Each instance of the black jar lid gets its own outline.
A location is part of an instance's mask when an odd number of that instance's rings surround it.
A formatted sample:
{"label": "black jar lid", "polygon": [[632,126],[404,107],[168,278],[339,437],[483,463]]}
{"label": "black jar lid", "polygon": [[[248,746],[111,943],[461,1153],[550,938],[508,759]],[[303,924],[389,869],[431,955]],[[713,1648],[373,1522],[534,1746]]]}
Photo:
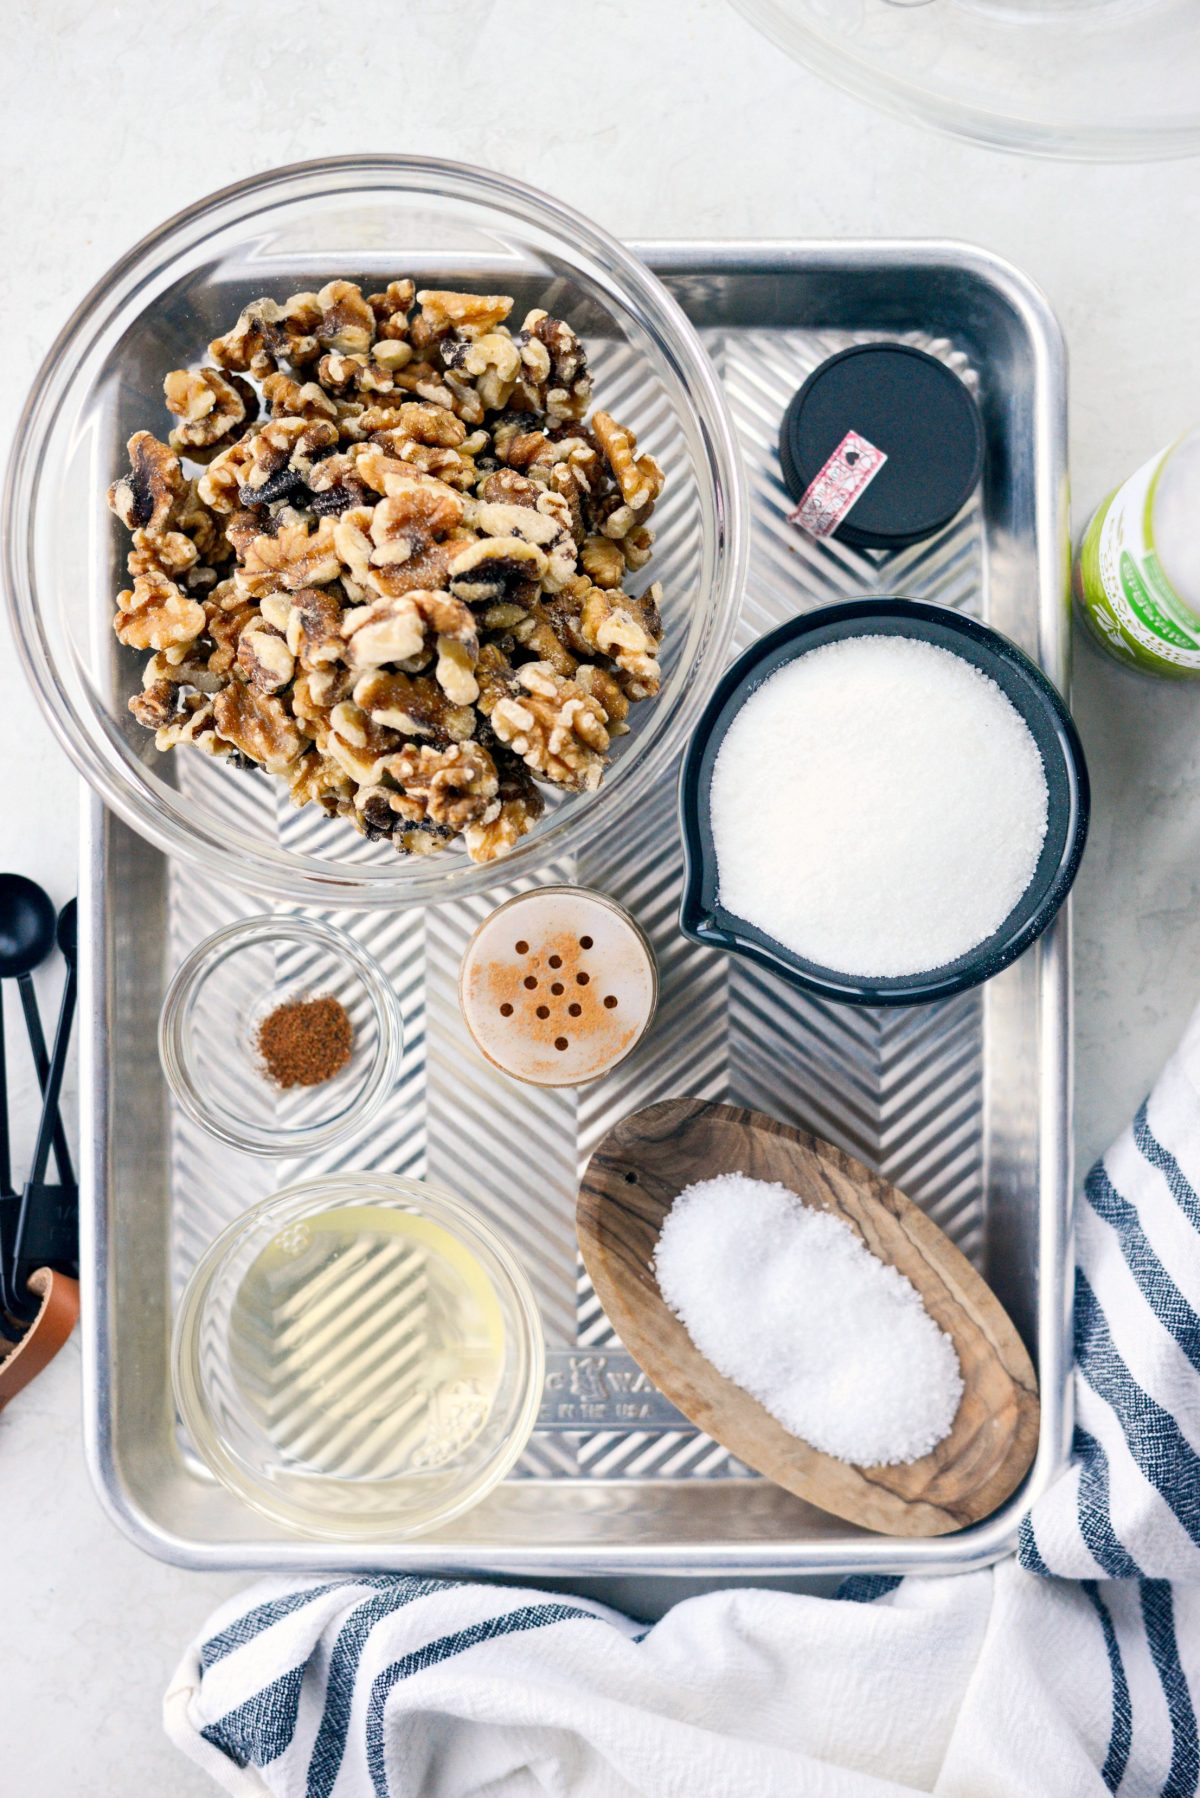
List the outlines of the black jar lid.
{"label": "black jar lid", "polygon": [[853,548],[898,549],[932,536],[953,518],[977,486],[982,470],[984,442],[982,422],[976,402],[964,383],[945,363],[915,347],[898,343],[860,344],[834,355],[814,370],[790,402],[781,425],[780,455],[785,484],[797,503],[851,430],[885,453],[887,458],[831,534]]}

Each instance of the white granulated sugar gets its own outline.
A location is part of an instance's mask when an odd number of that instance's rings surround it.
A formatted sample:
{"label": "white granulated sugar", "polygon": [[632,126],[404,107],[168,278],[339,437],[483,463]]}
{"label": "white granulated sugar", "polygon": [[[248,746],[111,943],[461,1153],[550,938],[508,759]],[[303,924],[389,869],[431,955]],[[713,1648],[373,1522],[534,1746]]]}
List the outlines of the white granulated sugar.
{"label": "white granulated sugar", "polygon": [[1029,728],[997,684],[962,657],[914,638],[876,635],[844,640],[800,654],[750,695],[727,731],[713,770],[710,805],[721,904],[801,957],[850,976],[901,976],[939,968],[978,945],[998,928],[1032,880],[1047,828],[1048,794],[1044,766]]}
{"label": "white granulated sugar", "polygon": [[850,1227],[828,1212],[808,1208],[788,1188],[737,1173],[702,1181],[681,1191],[663,1222],[653,1262],[661,1293],[701,1353],[727,1378],[758,1400],[788,1431],[831,1456],[862,1466],[909,1463],[931,1451],[951,1430],[964,1387],[952,1340],[932,1321],[911,1281],[870,1253]]}

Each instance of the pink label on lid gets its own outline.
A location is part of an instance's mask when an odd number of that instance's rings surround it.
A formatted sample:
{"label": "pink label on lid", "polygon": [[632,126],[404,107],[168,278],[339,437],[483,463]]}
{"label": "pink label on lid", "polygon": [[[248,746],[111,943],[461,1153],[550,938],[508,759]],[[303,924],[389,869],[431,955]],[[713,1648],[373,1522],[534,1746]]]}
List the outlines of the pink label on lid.
{"label": "pink label on lid", "polygon": [[830,456],[808,487],[789,519],[815,538],[828,537],[845,518],[860,496],[887,460],[887,454],[851,429]]}

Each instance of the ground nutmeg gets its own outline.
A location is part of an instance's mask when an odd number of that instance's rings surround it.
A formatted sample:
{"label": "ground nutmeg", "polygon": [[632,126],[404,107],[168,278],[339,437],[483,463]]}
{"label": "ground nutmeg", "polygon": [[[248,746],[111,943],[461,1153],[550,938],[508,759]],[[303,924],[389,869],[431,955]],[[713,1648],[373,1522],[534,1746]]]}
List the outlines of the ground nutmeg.
{"label": "ground nutmeg", "polygon": [[257,1029],[257,1045],[270,1079],[281,1088],[319,1085],[333,1077],[349,1062],[353,1046],[353,1029],[347,1011],[337,999],[327,996],[283,1003],[264,1018]]}

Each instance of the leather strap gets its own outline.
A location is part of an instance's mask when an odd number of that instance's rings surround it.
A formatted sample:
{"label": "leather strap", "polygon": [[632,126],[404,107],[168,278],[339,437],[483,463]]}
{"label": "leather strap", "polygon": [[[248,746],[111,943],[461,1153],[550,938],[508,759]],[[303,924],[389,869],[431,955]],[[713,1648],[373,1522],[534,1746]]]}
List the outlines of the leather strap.
{"label": "leather strap", "polygon": [[19,1342],[10,1347],[0,1340],[0,1410],[41,1372],[67,1341],[79,1316],[80,1298],[78,1281],[44,1266],[35,1270],[28,1276],[27,1287],[40,1301],[37,1313]]}

